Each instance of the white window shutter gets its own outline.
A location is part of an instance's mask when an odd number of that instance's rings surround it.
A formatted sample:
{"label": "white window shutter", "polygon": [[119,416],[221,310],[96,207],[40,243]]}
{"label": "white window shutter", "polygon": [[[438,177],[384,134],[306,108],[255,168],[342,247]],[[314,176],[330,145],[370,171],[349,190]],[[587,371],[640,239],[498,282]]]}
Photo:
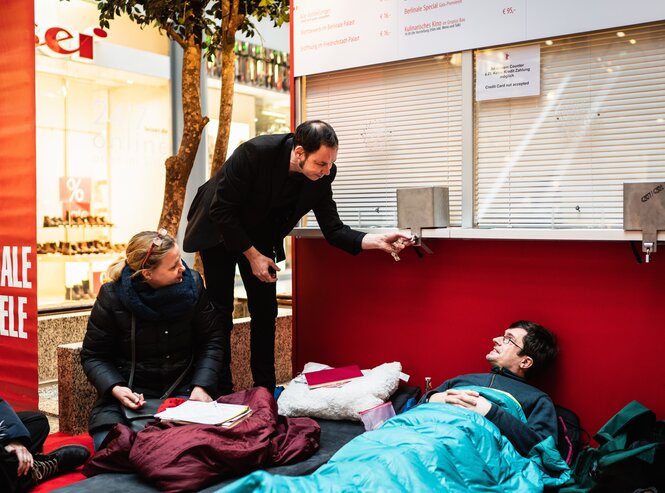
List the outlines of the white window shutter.
{"label": "white window shutter", "polygon": [[555,39],[551,45],[541,42],[541,96],[477,102],[475,106],[475,166],[476,180],[474,220],[478,227],[520,228],[622,228],[623,210],[622,183],[626,181],[659,181],[665,179],[665,23],[621,29],[623,36],[617,36],[617,30]]}
{"label": "white window shutter", "polygon": [[[397,222],[395,189],[407,187],[449,186],[451,225],[461,225],[461,68],[450,63],[451,56],[438,56],[310,76],[306,80],[304,113],[307,119],[325,120],[334,127],[340,142],[337,160],[338,172],[333,186],[334,196],[342,221],[353,227],[395,227]],[[314,215],[310,213],[306,220],[306,226],[316,226]]]}

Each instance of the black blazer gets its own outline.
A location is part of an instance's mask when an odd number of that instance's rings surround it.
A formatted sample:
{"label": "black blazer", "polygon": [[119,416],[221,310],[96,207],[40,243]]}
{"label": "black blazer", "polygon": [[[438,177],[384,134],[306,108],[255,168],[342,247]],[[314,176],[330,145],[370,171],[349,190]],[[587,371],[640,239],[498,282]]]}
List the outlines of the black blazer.
{"label": "black blazer", "polygon": [[275,225],[279,230],[266,230],[266,221],[288,175],[290,156],[293,145],[293,134],[277,134],[256,137],[239,146],[218,172],[199,188],[188,213],[183,249],[188,252],[200,251],[223,243],[227,250],[240,253],[254,246],[265,255],[271,256],[273,249],[278,261],[284,258],[282,240],[297,224],[302,217],[312,210],[327,241],[333,245],[355,255],[360,252],[362,239],[365,234],[351,229],[340,220],[332,194],[331,185],[337,172],[334,164],[329,175],[315,181],[305,180],[301,188],[292,214],[281,224]]}

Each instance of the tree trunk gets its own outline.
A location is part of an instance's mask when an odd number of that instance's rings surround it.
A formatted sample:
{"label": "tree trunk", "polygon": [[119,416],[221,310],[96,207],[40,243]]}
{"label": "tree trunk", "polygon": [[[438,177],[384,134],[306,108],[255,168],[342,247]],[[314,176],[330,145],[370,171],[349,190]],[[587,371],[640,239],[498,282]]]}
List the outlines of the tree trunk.
{"label": "tree trunk", "polygon": [[183,134],[177,154],[168,158],[165,163],[166,175],[163,206],[158,227],[165,228],[173,237],[177,233],[184,205],[186,187],[194,162],[201,138],[202,131],[210,119],[202,116],[201,107],[200,81],[201,61],[201,46],[194,35],[189,35],[183,42],[182,93],[183,125]]}
{"label": "tree trunk", "polygon": [[235,35],[245,16],[237,11],[240,3],[227,0],[222,0],[222,37],[221,58],[221,87],[219,117],[219,122],[213,158],[211,165],[211,176],[222,167],[226,159],[232,116],[235,72],[234,68],[235,56],[234,52],[235,40]]}
{"label": "tree trunk", "polygon": [[219,112],[219,123],[213,160],[211,168],[211,176],[218,170],[219,170],[225,161],[228,147],[232,118],[233,100],[235,76],[234,65],[235,57],[233,43],[229,46],[225,45],[221,51],[222,60],[221,81],[220,107]]}

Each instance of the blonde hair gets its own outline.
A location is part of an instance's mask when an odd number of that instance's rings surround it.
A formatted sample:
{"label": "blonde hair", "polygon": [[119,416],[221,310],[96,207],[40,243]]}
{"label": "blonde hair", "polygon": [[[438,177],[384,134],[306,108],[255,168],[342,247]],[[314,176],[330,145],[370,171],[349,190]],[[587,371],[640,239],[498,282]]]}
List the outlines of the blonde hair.
{"label": "blonde hair", "polygon": [[[151,270],[157,266],[161,260],[175,245],[175,240],[168,234],[161,235],[156,231],[143,231],[133,236],[128,243],[125,252],[125,257],[120,258],[110,265],[106,272],[107,276],[110,281],[119,281],[124,265],[128,265],[134,272],[131,277],[138,276],[143,269]],[[153,246],[153,241],[161,239],[161,244]],[[152,250],[148,258],[145,257],[152,246]]]}

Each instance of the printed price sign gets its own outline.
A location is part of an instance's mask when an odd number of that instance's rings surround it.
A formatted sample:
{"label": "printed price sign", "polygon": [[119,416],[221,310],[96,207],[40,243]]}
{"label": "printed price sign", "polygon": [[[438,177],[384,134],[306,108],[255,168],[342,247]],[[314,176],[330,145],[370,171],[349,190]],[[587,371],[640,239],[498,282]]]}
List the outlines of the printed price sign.
{"label": "printed price sign", "polygon": [[84,216],[90,214],[91,189],[91,177],[59,177],[59,194],[63,207],[63,217],[65,217],[68,211],[71,215],[80,216]]}

